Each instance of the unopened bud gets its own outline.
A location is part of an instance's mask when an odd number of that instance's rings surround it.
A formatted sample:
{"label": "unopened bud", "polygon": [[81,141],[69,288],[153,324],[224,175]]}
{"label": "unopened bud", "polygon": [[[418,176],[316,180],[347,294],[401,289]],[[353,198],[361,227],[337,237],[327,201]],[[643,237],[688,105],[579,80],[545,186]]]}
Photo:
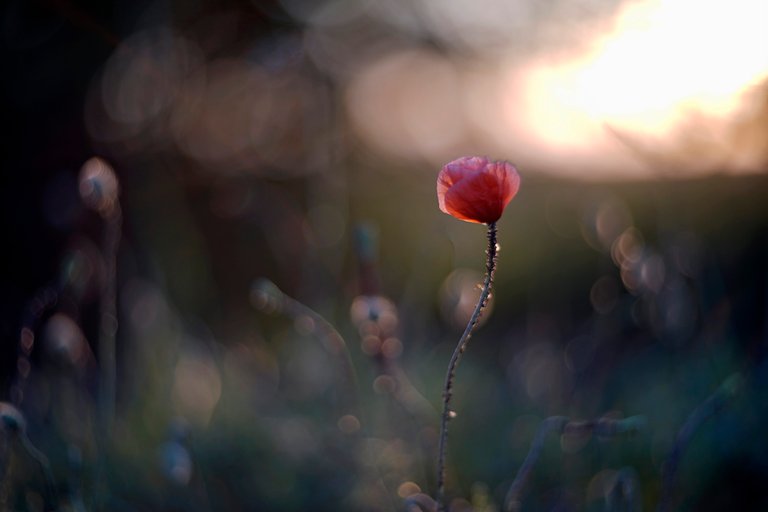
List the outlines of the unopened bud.
{"label": "unopened bud", "polygon": [[7,430],[15,432],[25,433],[26,429],[26,421],[22,413],[14,406],[7,402],[0,402],[0,425]]}
{"label": "unopened bud", "polygon": [[117,204],[119,192],[119,183],[112,167],[104,160],[98,157],[93,157],[84,163],[80,171],[79,184],[79,189],[80,195],[84,203],[90,208],[97,211],[102,215],[107,216],[113,213]]}

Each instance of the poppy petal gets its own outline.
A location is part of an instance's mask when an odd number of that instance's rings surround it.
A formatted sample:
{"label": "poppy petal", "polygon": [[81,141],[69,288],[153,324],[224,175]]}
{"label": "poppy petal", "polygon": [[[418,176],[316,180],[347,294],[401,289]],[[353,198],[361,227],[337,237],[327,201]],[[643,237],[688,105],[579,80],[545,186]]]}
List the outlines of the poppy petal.
{"label": "poppy petal", "polygon": [[437,184],[438,205],[441,210],[461,220],[478,223],[495,223],[501,216],[505,207],[516,194],[519,188],[520,178],[514,166],[505,161],[494,162],[482,157],[464,157],[446,164],[438,175]]}

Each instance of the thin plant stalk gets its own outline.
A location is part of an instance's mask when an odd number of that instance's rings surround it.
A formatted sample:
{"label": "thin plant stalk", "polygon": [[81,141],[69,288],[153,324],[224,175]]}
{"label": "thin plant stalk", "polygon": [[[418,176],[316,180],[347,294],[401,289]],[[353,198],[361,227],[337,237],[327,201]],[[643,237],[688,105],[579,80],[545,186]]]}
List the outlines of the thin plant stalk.
{"label": "thin plant stalk", "polygon": [[38,292],[32,300],[28,303],[17,346],[17,353],[16,376],[10,391],[11,403],[20,408],[26,389],[27,382],[31,368],[30,358],[35,344],[35,333],[39,323],[43,316],[57,304],[59,295],[58,290],[54,287],[47,287]]}
{"label": "thin plant stalk", "polygon": [[321,315],[301,302],[284,294],[283,303],[287,311],[295,317],[306,316],[312,319],[318,329],[325,348],[340,361],[348,394],[348,407],[347,413],[352,413],[361,421],[362,415],[358,393],[359,386],[356,373],[347,344],[344,339],[334,326]]}
{"label": "thin plant stalk", "polygon": [[116,278],[117,256],[122,227],[122,213],[119,203],[115,202],[112,208],[104,216],[104,242],[103,254],[105,270],[104,282],[101,288],[100,303],[100,319],[98,345],[99,365],[99,382],[98,409],[100,426],[97,444],[99,448],[98,463],[94,468],[96,472],[94,479],[95,510],[106,510],[109,490],[109,480],[106,474],[109,442],[114,423],[116,406],[116,338],[118,323],[116,302],[117,286]]}
{"label": "thin plant stalk", "polygon": [[[370,356],[376,364],[379,374],[391,377],[395,383],[391,396],[394,400],[419,426],[432,423],[437,417],[437,411],[432,405],[414,386],[403,369],[398,357],[392,357],[385,355],[381,350]],[[355,246],[359,269],[358,276],[360,296],[370,298],[370,304],[377,304],[376,300],[383,297],[380,286],[380,279],[376,261],[377,245],[377,235],[374,228],[366,224],[359,224],[356,229],[356,242]],[[379,331],[377,335],[381,343],[391,336],[396,336],[395,328],[391,326]],[[377,307],[370,307],[367,320],[376,322],[381,309]],[[393,311],[397,314],[397,306],[392,302]]]}
{"label": "thin plant stalk", "polygon": [[603,417],[595,420],[581,421],[571,421],[568,417],[560,416],[553,416],[545,419],[539,426],[532,442],[528,453],[506,495],[503,508],[504,512],[516,512],[521,509],[523,496],[533,471],[542,453],[546,439],[550,433],[578,436],[593,435],[606,439],[622,434],[637,432],[646,428],[646,418],[642,416],[634,416],[622,419]]}
{"label": "thin plant stalk", "polygon": [[724,381],[716,391],[690,413],[685,422],[678,432],[673,446],[666,458],[662,471],[662,482],[661,497],[656,512],[667,512],[673,508],[674,488],[676,483],[677,471],[684,454],[694,435],[703,424],[722,410],[745,385],[745,379],[740,373],[736,373]]}
{"label": "thin plant stalk", "polygon": [[362,420],[362,412],[360,404],[358,379],[347,344],[336,328],[320,314],[308,306],[286,294],[273,283],[266,279],[260,279],[253,285],[252,300],[255,307],[264,311],[274,313],[279,312],[295,320],[305,316],[311,319],[313,325],[312,329],[322,343],[324,348],[333,356],[337,358],[343,375],[347,393],[347,402],[343,407],[343,414],[353,414],[358,420]]}
{"label": "thin plant stalk", "polygon": [[98,464],[93,468],[96,472],[94,479],[95,510],[104,510],[107,497],[106,473],[107,465],[107,450],[115,416],[116,388],[116,337],[118,326],[116,302],[117,287],[116,278],[117,256],[121,235],[123,217],[119,199],[119,181],[111,165],[100,157],[93,157],[84,163],[80,172],[79,191],[84,204],[102,216],[104,233],[103,238],[104,281],[101,285],[99,307],[100,320],[98,341],[99,382],[98,405],[98,421],[99,427],[96,439],[98,450]]}
{"label": "thin plant stalk", "polygon": [[116,386],[116,342],[117,324],[116,295],[117,291],[116,276],[116,261],[122,226],[122,212],[118,202],[105,218],[104,235],[104,251],[105,277],[100,298],[99,357],[100,361],[101,381],[100,407],[102,426],[105,439],[110,435],[115,414]]}
{"label": "thin plant stalk", "polygon": [[496,262],[497,250],[497,231],[496,222],[488,224],[487,236],[488,242],[486,269],[486,273],[480,297],[471,317],[450,359],[443,389],[443,409],[441,417],[441,426],[438,453],[437,476],[437,511],[442,512],[445,508],[444,498],[445,492],[445,464],[448,436],[448,422],[456,415],[450,407],[456,368],[481,315],[482,311],[486,305],[491,293]]}
{"label": "thin plant stalk", "polygon": [[19,432],[19,439],[23,448],[27,453],[39,466],[45,478],[45,505],[44,507],[46,511],[53,511],[58,509],[58,495],[50,464],[46,456],[41,451],[37,449],[28,437],[26,432]]}
{"label": "thin plant stalk", "polygon": [[[17,440],[28,456],[38,464],[44,477],[45,483],[44,501],[43,508],[46,512],[58,510],[59,506],[57,490],[49,462],[44,453],[37,449],[27,435],[27,423],[22,413],[14,405],[4,402],[0,402],[0,434],[10,434],[9,439]],[[13,453],[11,445],[7,446],[8,454],[7,460],[2,462],[4,467],[0,467],[0,505],[3,511],[7,509],[7,501],[10,491]]]}
{"label": "thin plant stalk", "polygon": [[538,460],[543,449],[545,441],[551,431],[562,432],[565,426],[568,422],[568,418],[561,416],[553,416],[544,420],[539,427],[531,444],[529,451],[522,464],[504,500],[504,512],[516,512],[520,510],[522,494],[530,478],[530,476]]}

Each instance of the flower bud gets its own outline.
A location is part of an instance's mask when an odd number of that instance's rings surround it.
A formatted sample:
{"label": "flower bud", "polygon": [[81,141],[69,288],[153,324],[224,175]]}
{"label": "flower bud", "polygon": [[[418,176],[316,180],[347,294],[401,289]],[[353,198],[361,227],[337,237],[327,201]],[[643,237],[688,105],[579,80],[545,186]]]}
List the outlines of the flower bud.
{"label": "flower bud", "polygon": [[90,208],[97,211],[102,215],[107,216],[114,212],[118,200],[119,190],[119,183],[112,167],[104,160],[98,157],[93,157],[84,163],[80,171],[79,186],[80,195],[84,203]]}

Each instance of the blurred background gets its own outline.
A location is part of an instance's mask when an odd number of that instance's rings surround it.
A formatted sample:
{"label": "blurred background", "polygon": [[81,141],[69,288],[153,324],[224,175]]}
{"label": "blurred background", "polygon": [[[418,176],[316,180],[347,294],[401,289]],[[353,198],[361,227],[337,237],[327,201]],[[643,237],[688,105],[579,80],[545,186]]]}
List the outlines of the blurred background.
{"label": "blurred background", "polygon": [[[578,0],[280,0],[86,2],[9,0],[0,9],[3,112],[2,193],[3,244],[0,441],[0,504],[10,510],[128,510],[407,510],[407,499],[433,493],[441,388],[448,360],[475,302],[484,267],[485,230],[438,212],[435,178],[443,163],[463,155],[485,155],[517,164],[523,185],[499,223],[500,254],[493,301],[458,370],[448,460],[450,510],[502,511],[505,497],[541,422],[552,414],[579,420],[641,416],[646,420],[631,436],[548,436],[523,497],[520,510],[654,510],[662,499],[670,452],[679,454],[669,506],[674,510],[766,509],[768,386],[768,5],[758,0]],[[103,426],[103,338],[115,318],[102,319],[112,287],[116,298],[116,391],[112,427]],[[110,172],[119,180],[119,206],[93,210],[88,193],[108,194]],[[117,253],[108,248],[118,233]]]}

